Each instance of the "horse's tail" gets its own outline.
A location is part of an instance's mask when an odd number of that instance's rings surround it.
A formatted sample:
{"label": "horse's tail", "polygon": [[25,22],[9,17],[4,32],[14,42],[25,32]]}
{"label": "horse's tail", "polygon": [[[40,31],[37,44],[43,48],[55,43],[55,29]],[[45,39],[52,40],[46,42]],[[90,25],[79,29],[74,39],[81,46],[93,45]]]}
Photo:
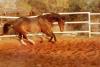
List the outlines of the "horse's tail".
{"label": "horse's tail", "polygon": [[9,23],[5,23],[3,27],[3,33],[1,35],[7,34],[9,30],[9,27],[12,25]]}

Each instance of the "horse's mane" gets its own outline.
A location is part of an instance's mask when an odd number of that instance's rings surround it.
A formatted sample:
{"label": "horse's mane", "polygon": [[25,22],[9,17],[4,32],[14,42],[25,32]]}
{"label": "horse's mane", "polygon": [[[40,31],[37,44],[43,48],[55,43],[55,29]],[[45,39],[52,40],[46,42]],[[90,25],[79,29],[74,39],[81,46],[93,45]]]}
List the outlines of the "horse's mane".
{"label": "horse's mane", "polygon": [[22,20],[27,21],[32,21],[27,17],[21,16],[23,17],[21,17],[16,20],[20,20],[18,19]]}
{"label": "horse's mane", "polygon": [[60,15],[56,13],[52,13],[48,14],[37,16],[42,18],[45,19],[46,19],[51,22],[60,21],[60,19],[62,19],[61,15]]}
{"label": "horse's mane", "polygon": [[53,12],[48,14],[42,15],[40,15],[38,16],[33,19],[31,19],[27,17],[23,16],[17,19],[18,21],[20,19],[21,20],[30,22],[32,20],[33,21],[39,19],[39,18],[48,20],[50,22],[59,22],[62,18],[62,16],[60,14],[54,13]]}

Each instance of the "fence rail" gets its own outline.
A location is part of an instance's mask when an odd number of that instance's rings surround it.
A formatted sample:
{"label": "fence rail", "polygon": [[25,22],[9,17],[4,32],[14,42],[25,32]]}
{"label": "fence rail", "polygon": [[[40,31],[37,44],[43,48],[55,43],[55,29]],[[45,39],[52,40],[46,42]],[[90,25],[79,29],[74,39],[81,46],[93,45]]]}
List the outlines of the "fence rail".
{"label": "fence rail", "polygon": [[[92,34],[100,34],[100,32],[92,32],[91,29],[91,25],[100,24],[100,23],[92,23],[91,20],[91,15],[100,15],[100,13],[96,13],[84,12],[71,12],[67,13],[58,13],[62,15],[64,14],[68,15],[69,14],[87,14],[88,16],[88,20],[86,21],[81,21],[69,22],[65,22],[65,24],[69,24],[74,23],[74,24],[83,23],[81,24],[86,23],[88,24],[88,30],[86,31],[71,31],[57,32],[53,32],[57,34],[57,33],[60,34],[73,33],[89,33],[89,37],[91,37]],[[5,16],[0,16],[0,18],[3,18],[16,19],[20,17]],[[17,35],[3,35],[5,36],[0,36],[1,37],[15,37]],[[43,35],[39,33],[40,34],[28,34],[29,36],[38,35]],[[38,16],[30,16],[27,18],[33,18]],[[46,14],[50,14],[48,13],[43,13],[43,15]],[[56,22],[53,24],[58,24]],[[0,27],[2,27],[1,25]]]}

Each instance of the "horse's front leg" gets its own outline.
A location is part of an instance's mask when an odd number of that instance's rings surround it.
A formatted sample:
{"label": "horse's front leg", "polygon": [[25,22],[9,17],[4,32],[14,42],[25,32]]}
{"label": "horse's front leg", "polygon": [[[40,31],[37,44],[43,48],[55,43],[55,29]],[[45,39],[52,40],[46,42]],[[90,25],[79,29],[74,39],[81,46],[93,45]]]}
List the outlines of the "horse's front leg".
{"label": "horse's front leg", "polygon": [[54,38],[54,42],[56,42],[56,37],[54,33],[52,33],[51,38],[50,37],[49,42],[52,42],[53,37]]}
{"label": "horse's front leg", "polygon": [[51,39],[50,37],[49,42],[51,42],[53,38],[53,36],[51,36]]}
{"label": "horse's front leg", "polygon": [[53,32],[53,36],[55,43],[57,40],[55,34]]}

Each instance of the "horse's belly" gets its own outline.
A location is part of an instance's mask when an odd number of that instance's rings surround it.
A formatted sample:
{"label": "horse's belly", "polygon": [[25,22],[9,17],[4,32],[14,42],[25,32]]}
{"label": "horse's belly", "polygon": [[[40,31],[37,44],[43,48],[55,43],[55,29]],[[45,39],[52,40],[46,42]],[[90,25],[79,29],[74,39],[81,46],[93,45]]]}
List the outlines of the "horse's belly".
{"label": "horse's belly", "polygon": [[36,32],[40,32],[41,31],[39,25],[34,23],[35,24],[32,24],[30,29],[33,33]]}

